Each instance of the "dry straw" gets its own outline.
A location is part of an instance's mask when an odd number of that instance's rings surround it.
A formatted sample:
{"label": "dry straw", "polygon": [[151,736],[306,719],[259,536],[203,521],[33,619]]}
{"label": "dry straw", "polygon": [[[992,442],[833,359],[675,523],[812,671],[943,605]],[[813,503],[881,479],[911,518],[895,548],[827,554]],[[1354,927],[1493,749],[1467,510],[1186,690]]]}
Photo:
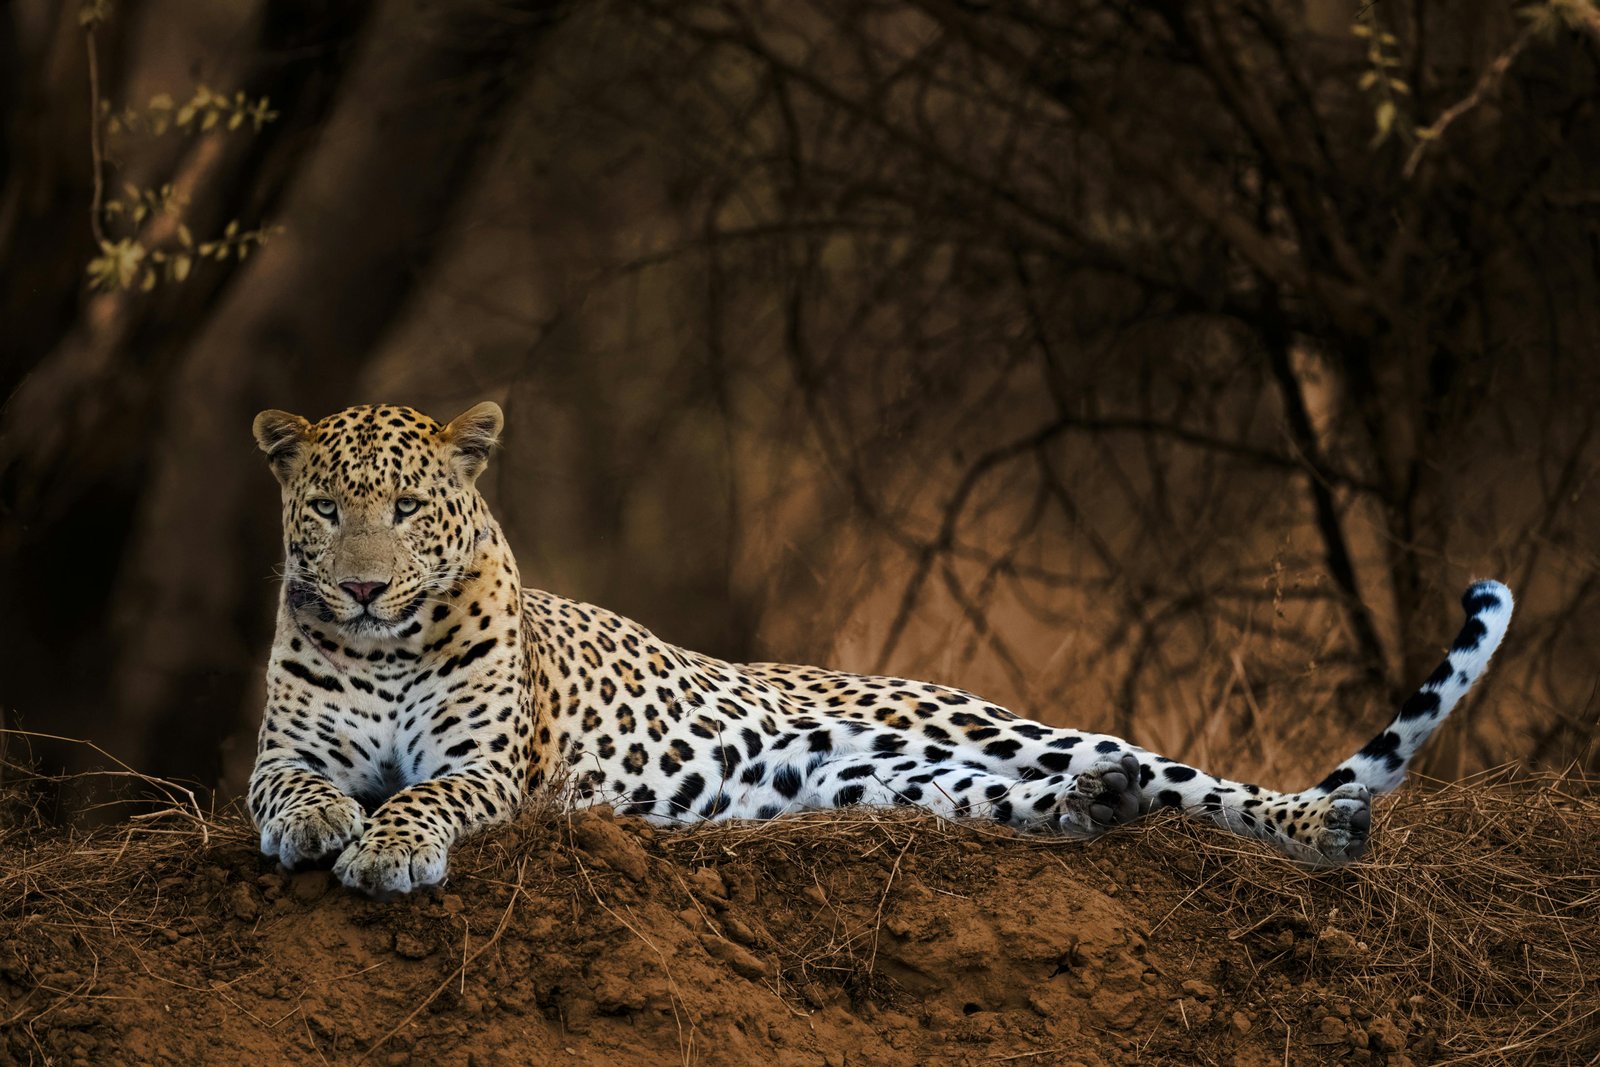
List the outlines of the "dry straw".
{"label": "dry straw", "polygon": [[[937,893],[943,876],[974,856],[1027,854],[1060,861],[1062,876],[1102,890],[1110,880],[1138,888],[1123,904],[1141,914],[1149,929],[1152,965],[1190,953],[1258,968],[1294,968],[1373,1013],[1425,1014],[1434,1063],[1531,1064],[1600,1062],[1600,798],[1595,782],[1573,774],[1523,777],[1504,769],[1455,784],[1417,783],[1381,805],[1373,850],[1362,862],[1338,872],[1306,872],[1266,850],[1175,817],[1155,818],[1086,846],[902,811],[842,810],[762,823],[731,823],[678,832],[642,831],[642,847],[651,865],[644,893],[692,902],[684,875],[703,866],[736,862],[760,873],[763,899],[814,897],[842,865],[876,864],[884,873],[881,890],[855,910],[813,909],[816,918],[771,947],[774,990],[803,1011],[807,988],[822,983],[859,1000],[892,1001],[896,991],[878,967],[884,916],[908,870]],[[97,961],[166,922],[155,871],[185,870],[209,862],[236,868],[252,863],[256,835],[236,809],[208,810],[186,789],[120,768],[111,773],[163,799],[110,824],[83,831],[53,824],[28,805],[43,784],[56,791],[74,783],[42,780],[0,760],[0,944],[43,931],[93,948]],[[464,843],[455,862],[455,893],[515,884],[524,895],[522,864],[533,847],[543,870],[578,869],[585,884],[574,889],[608,907],[575,845],[560,812],[546,809]],[[0,1050],[10,1027],[48,1028],[51,1014],[116,994],[113,977],[91,975],[78,988],[20,991],[0,1020]],[[1282,960],[1261,949],[1270,933],[1282,943]],[[1297,1008],[1286,1001],[1269,1005],[1282,1019]],[[523,921],[507,907],[501,925]]]}

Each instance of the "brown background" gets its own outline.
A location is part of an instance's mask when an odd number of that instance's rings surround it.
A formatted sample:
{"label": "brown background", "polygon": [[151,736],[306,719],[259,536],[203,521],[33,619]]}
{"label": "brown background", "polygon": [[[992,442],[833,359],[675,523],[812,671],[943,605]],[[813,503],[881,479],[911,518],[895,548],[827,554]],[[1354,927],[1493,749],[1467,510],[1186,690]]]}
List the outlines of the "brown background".
{"label": "brown background", "polygon": [[[87,50],[75,3],[17,0],[0,17],[0,605],[0,703],[10,727],[92,740],[143,770],[236,790],[248,770],[279,561],[278,494],[248,434],[252,413],[270,405],[317,417],[355,401],[403,401],[444,419],[485,397],[507,409],[506,446],[483,483],[531,583],[618,609],[673,641],[736,660],[783,659],[921,676],[971,688],[1045,721],[1110,730],[1213,769],[1291,787],[1323,772],[1383,722],[1393,701],[1428,672],[1459,621],[1455,598],[1470,577],[1500,576],[1518,591],[1521,613],[1484,692],[1432,748],[1424,769],[1445,778],[1506,762],[1596,768],[1599,588],[1595,563],[1600,231],[1597,25],[1518,19],[1501,3],[1060,3],[440,0],[159,0],[119,3],[96,33],[101,95],[116,110],[197,86],[267,98],[280,116],[258,132],[107,136],[106,188],[176,186],[193,233],[281,226],[264,249],[145,292],[90,292],[92,168]],[[47,768],[99,761],[82,747],[34,741]],[[1392,37],[1380,80],[1357,20]],[[1383,100],[1396,103],[1394,131],[1373,143]],[[156,219],[141,239],[171,242],[173,222]]]}

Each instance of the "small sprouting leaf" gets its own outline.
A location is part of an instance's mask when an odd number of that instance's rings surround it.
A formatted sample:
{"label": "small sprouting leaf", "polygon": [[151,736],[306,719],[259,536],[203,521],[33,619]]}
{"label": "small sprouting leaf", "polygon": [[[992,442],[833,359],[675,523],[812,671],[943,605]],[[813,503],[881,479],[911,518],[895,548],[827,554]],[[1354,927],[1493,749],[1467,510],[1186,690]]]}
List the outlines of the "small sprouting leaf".
{"label": "small sprouting leaf", "polygon": [[141,291],[148,292],[154,288],[157,282],[157,278],[154,271],[147,268],[141,278],[139,287]]}
{"label": "small sprouting leaf", "polygon": [[162,92],[152,96],[149,101],[148,108],[153,111],[168,111],[174,108],[175,102],[169,93]]}
{"label": "small sprouting leaf", "polygon": [[236,219],[229,222],[224,230],[224,238],[233,238],[238,234],[240,227],[240,222]]}
{"label": "small sprouting leaf", "polygon": [[110,17],[112,10],[111,0],[82,0],[79,6],[78,19],[80,26],[89,29],[105,21]]}
{"label": "small sprouting leaf", "polygon": [[180,282],[184,281],[190,273],[193,262],[191,257],[186,254],[180,254],[173,257],[170,267],[173,280]]}
{"label": "small sprouting leaf", "polygon": [[1359,80],[1358,87],[1362,90],[1367,90],[1372,88],[1377,82],[1379,76],[1376,71],[1366,71]]}
{"label": "small sprouting leaf", "polygon": [[1376,129],[1371,145],[1375,147],[1383,142],[1392,132],[1397,113],[1396,105],[1390,100],[1383,100],[1378,104],[1374,114]]}
{"label": "small sprouting leaf", "polygon": [[192,233],[186,224],[180,222],[177,227],[177,234],[180,244],[186,248],[192,248],[194,244]]}

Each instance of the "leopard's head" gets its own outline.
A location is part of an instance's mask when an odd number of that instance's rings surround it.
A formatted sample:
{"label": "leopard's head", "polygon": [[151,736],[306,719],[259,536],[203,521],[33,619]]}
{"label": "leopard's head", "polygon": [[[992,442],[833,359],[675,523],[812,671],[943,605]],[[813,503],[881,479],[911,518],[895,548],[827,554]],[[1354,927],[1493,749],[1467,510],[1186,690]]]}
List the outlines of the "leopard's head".
{"label": "leopard's head", "polygon": [[381,639],[419,632],[413,620],[428,602],[442,600],[471,570],[480,539],[487,535],[492,520],[475,484],[503,425],[502,411],[493,403],[481,403],[444,426],[408,407],[381,405],[354,406],[315,423],[284,411],[266,410],[254,418],[253,433],[282,487],[286,597],[290,610],[340,627],[347,635]]}

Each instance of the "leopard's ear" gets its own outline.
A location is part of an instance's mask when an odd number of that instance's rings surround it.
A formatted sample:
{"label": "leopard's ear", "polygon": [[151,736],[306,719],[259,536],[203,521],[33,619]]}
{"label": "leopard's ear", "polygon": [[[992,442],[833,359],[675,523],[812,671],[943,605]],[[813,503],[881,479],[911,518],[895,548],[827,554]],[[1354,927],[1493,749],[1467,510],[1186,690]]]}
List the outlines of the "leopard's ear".
{"label": "leopard's ear", "polygon": [[272,409],[260,412],[253,421],[253,433],[258,446],[268,457],[272,470],[281,482],[286,481],[310,438],[311,424],[303,417],[284,411]]}
{"label": "leopard's ear", "polygon": [[487,465],[489,454],[498,443],[499,435],[504,424],[504,416],[499,406],[492,402],[482,402],[453,419],[441,432],[439,437],[451,447],[452,460],[468,484],[475,482]]}

